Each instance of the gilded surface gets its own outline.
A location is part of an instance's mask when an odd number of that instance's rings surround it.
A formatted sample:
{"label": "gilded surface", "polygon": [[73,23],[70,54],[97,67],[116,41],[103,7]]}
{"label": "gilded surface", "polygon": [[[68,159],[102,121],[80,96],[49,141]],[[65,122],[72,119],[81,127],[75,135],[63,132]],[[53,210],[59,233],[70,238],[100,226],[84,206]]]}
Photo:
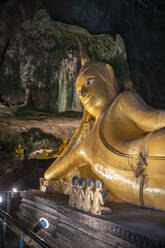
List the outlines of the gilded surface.
{"label": "gilded surface", "polygon": [[62,140],[62,144],[60,146],[58,151],[54,154],[53,155],[54,158],[56,158],[60,156],[60,155],[65,149],[67,145],[67,141],[66,138],[63,138]]}
{"label": "gilded surface", "polygon": [[73,177],[80,177],[80,174],[78,168],[75,168],[71,175],[69,177],[65,178],[52,179],[48,181],[46,181],[43,183],[47,182],[47,192],[54,192],[63,193],[67,195],[70,195],[72,191],[72,181]]}
{"label": "gilded surface", "polygon": [[18,149],[16,149],[16,153],[15,158],[21,160],[25,159],[24,158],[24,149],[20,143],[18,146]]}
{"label": "gilded surface", "polygon": [[[53,178],[61,178],[71,173],[74,168],[86,164],[90,165],[93,172],[96,176],[103,180],[105,184],[113,195],[123,201],[138,205],[163,210],[165,210],[165,172],[164,168],[165,164],[165,111],[154,109],[148,106],[136,92],[131,91],[127,91],[120,93],[117,86],[113,69],[110,65],[102,63],[97,63],[89,60],[81,47],[81,55],[86,57],[82,59],[82,67],[77,79],[76,88],[84,108],[84,113],[81,124],[72,140],[60,157],[49,167],[44,176],[47,181]],[[95,119],[94,126],[90,129],[86,124]],[[86,133],[84,136],[84,129]]]}

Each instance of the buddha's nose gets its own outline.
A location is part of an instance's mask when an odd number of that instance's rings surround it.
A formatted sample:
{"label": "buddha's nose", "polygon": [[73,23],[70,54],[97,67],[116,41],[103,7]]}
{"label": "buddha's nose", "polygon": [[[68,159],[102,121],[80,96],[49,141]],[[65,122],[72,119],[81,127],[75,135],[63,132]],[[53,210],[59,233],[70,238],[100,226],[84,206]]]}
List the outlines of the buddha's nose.
{"label": "buddha's nose", "polygon": [[85,96],[87,92],[87,90],[86,86],[82,86],[81,91],[81,96]]}

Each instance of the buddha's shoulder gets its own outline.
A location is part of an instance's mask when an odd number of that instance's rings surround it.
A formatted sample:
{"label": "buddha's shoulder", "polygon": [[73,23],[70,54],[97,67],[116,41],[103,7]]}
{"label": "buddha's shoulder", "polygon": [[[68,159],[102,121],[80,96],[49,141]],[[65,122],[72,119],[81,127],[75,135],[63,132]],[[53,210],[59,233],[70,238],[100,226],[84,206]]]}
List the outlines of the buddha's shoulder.
{"label": "buddha's shoulder", "polygon": [[107,110],[107,115],[112,114],[112,112],[115,113],[113,112],[125,111],[125,110],[129,105],[129,108],[134,106],[135,105],[139,104],[142,100],[142,99],[139,94],[133,91],[125,91],[119,94],[111,105],[108,111]]}
{"label": "buddha's shoulder", "polygon": [[120,93],[117,98],[116,100],[118,100],[115,102],[119,102],[124,104],[129,103],[129,104],[134,102],[135,101],[140,101],[142,99],[139,94],[134,91],[125,91],[121,93]]}
{"label": "buddha's shoulder", "polygon": [[124,98],[124,99],[129,98],[140,97],[138,93],[134,91],[122,91],[124,92],[120,93],[118,97],[121,99]]}

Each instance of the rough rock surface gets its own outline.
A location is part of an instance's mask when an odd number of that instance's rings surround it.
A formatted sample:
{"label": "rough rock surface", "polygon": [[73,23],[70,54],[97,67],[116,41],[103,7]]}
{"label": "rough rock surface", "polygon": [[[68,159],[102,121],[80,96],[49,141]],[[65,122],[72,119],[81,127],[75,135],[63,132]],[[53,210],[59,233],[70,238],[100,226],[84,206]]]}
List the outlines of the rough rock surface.
{"label": "rough rock surface", "polygon": [[131,79],[136,89],[145,100],[149,104],[154,107],[161,108],[165,108],[165,89],[164,84],[165,72],[164,68],[165,60],[165,0],[103,0],[105,1],[97,0],[70,0],[66,1],[42,0],[52,19],[81,26],[89,31],[90,33],[95,34],[107,33],[115,36],[117,32],[123,37],[126,48],[130,70]]}
{"label": "rough rock surface", "polygon": [[[61,140],[65,137],[69,141],[76,129],[80,123],[80,119],[76,118],[56,117],[46,115],[48,116],[28,117],[6,117],[0,118],[0,185],[1,189],[4,187],[8,189],[13,186],[18,187],[22,190],[23,189],[35,188],[39,188],[39,178],[44,176],[44,171],[50,166],[54,159],[43,159],[41,155],[43,150],[47,150],[55,153],[57,152],[62,141]],[[24,153],[25,157],[24,160],[16,159],[16,150],[20,143],[24,149]],[[40,153],[39,159],[32,159],[32,153]]]}
{"label": "rough rock surface", "polygon": [[[118,82],[121,88],[125,88],[129,87],[129,72],[126,53],[124,43],[120,35],[117,35],[115,39],[110,35],[90,35],[87,30],[80,27],[62,23],[51,20],[40,1],[35,1],[35,4],[30,5],[26,0],[24,3],[14,0],[10,4],[2,5],[4,12],[9,9],[15,16],[9,17],[10,25],[5,22],[5,14],[0,17],[0,22],[3,24],[5,31],[0,39],[0,56],[1,61],[0,80],[0,95],[1,111],[9,107],[13,111],[19,106],[27,106],[35,110],[53,113],[71,111],[82,112],[82,107],[79,99],[75,91],[75,83],[77,74],[80,68],[79,48],[76,40],[73,34],[77,35],[83,44],[87,52],[92,59],[110,63],[114,67]],[[34,10],[29,16],[29,8]],[[14,19],[14,26],[12,25]]]}
{"label": "rough rock surface", "polygon": [[66,138],[68,141],[73,135],[75,130],[80,123],[80,119],[70,118],[60,118],[49,116],[39,116],[37,117],[22,117],[12,118],[8,117],[4,118],[0,118],[0,150],[1,158],[6,157],[14,157],[19,144],[21,144],[25,150],[25,153],[28,159],[29,154],[35,151],[43,149],[51,149],[55,151],[58,151],[59,146],[61,143],[62,138]]}

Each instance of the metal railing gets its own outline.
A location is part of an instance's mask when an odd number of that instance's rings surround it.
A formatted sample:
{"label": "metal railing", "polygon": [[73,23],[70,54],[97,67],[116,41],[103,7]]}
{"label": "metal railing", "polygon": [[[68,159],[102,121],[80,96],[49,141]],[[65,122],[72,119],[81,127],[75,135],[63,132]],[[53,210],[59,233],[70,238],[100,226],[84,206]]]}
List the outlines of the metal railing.
{"label": "metal railing", "polygon": [[47,248],[53,248],[50,245],[45,242],[42,238],[37,235],[32,231],[26,228],[11,216],[7,213],[4,211],[0,209],[0,215],[2,218],[2,236],[1,234],[2,240],[2,248],[6,248],[6,232],[7,222],[11,223],[12,224],[21,230],[20,247],[21,248],[23,248],[23,233],[25,233],[27,235],[42,247]]}

